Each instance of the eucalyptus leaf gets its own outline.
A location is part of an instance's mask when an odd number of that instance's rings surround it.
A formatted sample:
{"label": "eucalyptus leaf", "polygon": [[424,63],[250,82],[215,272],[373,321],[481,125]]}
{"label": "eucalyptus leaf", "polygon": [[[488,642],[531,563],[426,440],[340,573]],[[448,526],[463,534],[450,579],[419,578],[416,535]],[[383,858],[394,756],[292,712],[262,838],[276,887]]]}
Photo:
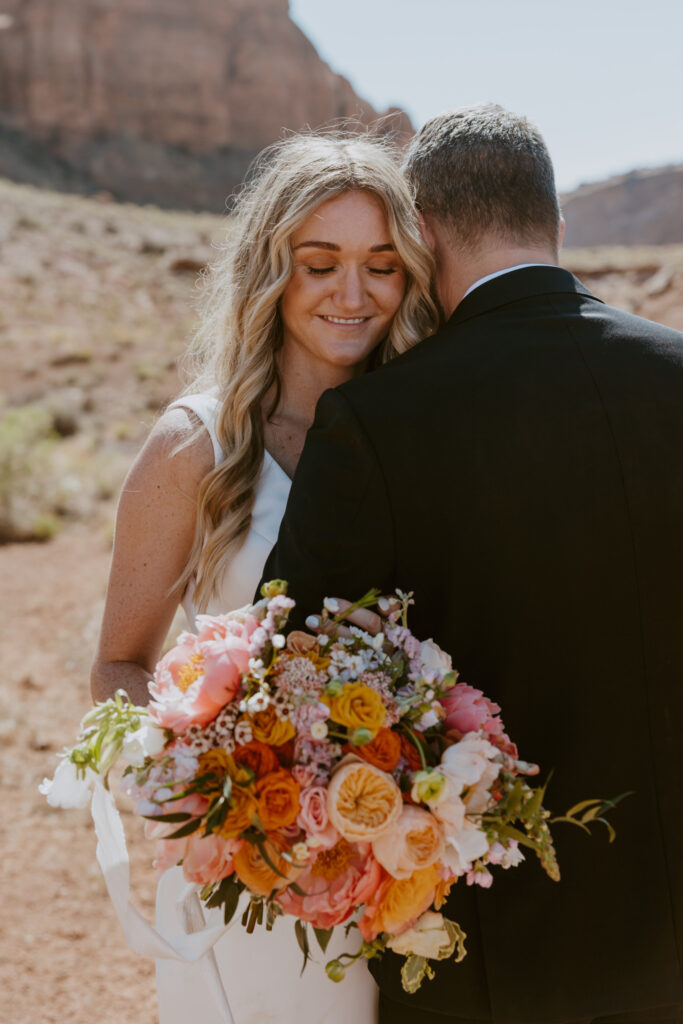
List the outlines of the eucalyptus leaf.
{"label": "eucalyptus leaf", "polygon": [[202,820],[201,818],[194,818],[179,829],[169,835],[164,837],[166,839],[176,839],[185,837],[192,834],[200,828]]}
{"label": "eucalyptus leaf", "polygon": [[177,823],[190,820],[193,816],[187,812],[176,812],[159,815],[143,815],[143,817],[149,820],[170,823]]}

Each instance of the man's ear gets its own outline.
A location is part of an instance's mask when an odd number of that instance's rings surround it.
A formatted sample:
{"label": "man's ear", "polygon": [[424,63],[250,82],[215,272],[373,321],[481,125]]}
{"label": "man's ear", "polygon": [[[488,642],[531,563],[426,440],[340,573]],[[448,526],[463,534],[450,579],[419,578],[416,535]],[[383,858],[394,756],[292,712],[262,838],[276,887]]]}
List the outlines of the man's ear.
{"label": "man's ear", "polygon": [[558,246],[557,244],[558,251],[561,249],[566,227],[566,223],[564,218],[561,214],[560,218],[558,234]]}
{"label": "man's ear", "polygon": [[423,214],[422,212],[418,211],[418,217],[421,233],[426,246],[433,252],[435,252],[437,243],[435,234],[431,225],[430,219]]}

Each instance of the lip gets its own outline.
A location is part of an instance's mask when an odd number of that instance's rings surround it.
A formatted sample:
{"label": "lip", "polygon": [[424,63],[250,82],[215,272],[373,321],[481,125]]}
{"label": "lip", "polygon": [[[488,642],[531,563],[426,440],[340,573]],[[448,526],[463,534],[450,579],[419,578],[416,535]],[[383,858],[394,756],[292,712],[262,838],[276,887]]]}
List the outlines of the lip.
{"label": "lip", "polygon": [[343,329],[351,329],[360,327],[369,322],[370,316],[358,317],[339,317],[328,314],[319,314],[319,318],[324,322]]}

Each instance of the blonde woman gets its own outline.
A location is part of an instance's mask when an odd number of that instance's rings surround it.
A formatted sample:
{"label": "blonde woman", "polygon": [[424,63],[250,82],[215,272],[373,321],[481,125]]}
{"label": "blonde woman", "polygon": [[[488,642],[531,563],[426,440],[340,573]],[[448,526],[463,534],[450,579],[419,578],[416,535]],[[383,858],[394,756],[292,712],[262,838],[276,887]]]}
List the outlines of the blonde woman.
{"label": "blonde woman", "polygon": [[[210,273],[202,326],[195,343],[193,382],[160,418],[129,473],[120,500],[111,573],[97,657],[92,674],[92,696],[102,700],[122,687],[137,704],[148,702],[147,684],[179,602],[192,622],[197,611],[221,612],[250,602],[278,530],[298,460],[319,395],[417,343],[436,328],[437,312],[430,295],[431,257],[423,242],[408,189],[388,148],[366,137],[296,136],[267,150],[237,200],[229,245]],[[339,987],[328,980],[320,963],[311,964],[300,980],[300,957],[291,919],[280,919],[272,933],[246,934],[237,924],[220,940],[215,950],[237,1024],[277,1021],[289,1024],[368,1024],[375,1019],[375,985],[362,966]],[[199,966],[162,961],[157,970],[161,1024],[212,1024],[219,1020]],[[178,932],[174,901],[184,885],[181,867],[162,875],[157,908],[159,929]]]}

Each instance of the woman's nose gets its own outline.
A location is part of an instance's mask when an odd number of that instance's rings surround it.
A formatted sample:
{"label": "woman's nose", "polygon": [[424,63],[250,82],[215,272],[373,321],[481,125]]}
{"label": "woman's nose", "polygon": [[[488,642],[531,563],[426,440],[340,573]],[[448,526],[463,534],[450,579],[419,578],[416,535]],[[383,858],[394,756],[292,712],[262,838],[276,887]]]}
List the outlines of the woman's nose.
{"label": "woman's nose", "polygon": [[364,304],[366,295],[361,273],[358,268],[349,268],[341,275],[338,281],[339,286],[335,297],[341,308],[348,310],[359,310]]}

